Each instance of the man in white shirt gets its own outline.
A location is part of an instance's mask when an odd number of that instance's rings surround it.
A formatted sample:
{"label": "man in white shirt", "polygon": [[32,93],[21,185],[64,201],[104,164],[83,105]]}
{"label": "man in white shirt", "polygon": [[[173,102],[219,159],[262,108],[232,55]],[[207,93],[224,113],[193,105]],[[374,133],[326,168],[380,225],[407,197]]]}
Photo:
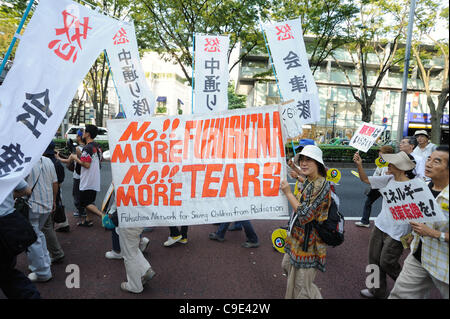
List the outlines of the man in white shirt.
{"label": "man in white shirt", "polygon": [[423,130],[419,130],[415,132],[414,136],[416,137],[418,142],[418,146],[414,149],[413,154],[421,157],[426,161],[431,154],[436,148],[437,146],[429,141],[430,136],[429,135],[427,131]]}
{"label": "man in white shirt", "polygon": [[404,151],[407,154],[409,154],[414,157],[415,163],[416,161],[416,166],[414,170],[414,174],[418,177],[425,179],[425,163],[427,159],[428,158],[424,158],[419,155],[414,153],[414,150],[418,148],[418,142],[416,138],[417,137],[409,136],[411,137],[406,137],[401,140],[399,146],[400,151]]}

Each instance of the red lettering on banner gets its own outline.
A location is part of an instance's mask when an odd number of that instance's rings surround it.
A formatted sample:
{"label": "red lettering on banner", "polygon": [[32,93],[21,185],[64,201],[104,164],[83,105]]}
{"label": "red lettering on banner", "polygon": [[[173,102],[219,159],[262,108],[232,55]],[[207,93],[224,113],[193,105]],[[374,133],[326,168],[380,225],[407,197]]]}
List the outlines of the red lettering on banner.
{"label": "red lettering on banner", "polygon": [[130,143],[125,145],[125,149],[123,152],[120,144],[117,144],[113,152],[111,160],[114,163],[118,161],[121,163],[123,163],[127,161],[131,163],[135,163],[134,162],[133,154]]}
{"label": "red lettering on banner", "polygon": [[210,164],[206,166],[206,174],[204,180],[202,193],[202,197],[216,197],[219,190],[210,188],[210,184],[215,183],[219,183],[221,179],[219,178],[221,177],[214,177],[212,176],[213,172],[222,171],[223,164]]}
{"label": "red lettering on banner", "polygon": [[419,208],[415,203],[410,203],[409,205],[412,215],[413,213],[414,218],[418,219],[419,218],[423,218],[424,216],[423,217],[422,213]]}
{"label": "red lettering on banner", "polygon": [[282,26],[276,26],[277,33],[276,33],[278,41],[282,41],[290,39],[294,39],[291,28],[288,24],[286,24]]}
{"label": "red lettering on banner", "polygon": [[[244,164],[244,168],[243,187],[242,196],[245,197],[249,196],[249,184],[253,182],[254,191],[253,196],[261,196],[260,182],[258,178],[260,170],[260,165],[255,163],[246,163]],[[254,174],[250,174],[250,170],[252,170]]]}
{"label": "red lettering on banner", "polygon": [[114,42],[114,45],[122,44],[127,43],[129,43],[129,41],[127,37],[127,34],[124,28],[122,27],[116,34],[113,38]]}
{"label": "red lettering on banner", "polygon": [[131,122],[119,140],[119,142],[128,140],[131,136],[132,141],[136,141],[140,139],[141,139],[142,135],[144,134],[151,123],[152,122],[144,122],[140,128],[138,130],[138,122]]}
{"label": "red lettering on banner", "polygon": [[193,165],[189,165],[183,166],[182,171],[185,172],[191,172],[191,198],[195,198],[196,192],[196,191],[197,171],[204,171],[206,167],[206,165],[202,164],[195,164]]}
{"label": "red lettering on banner", "polygon": [[136,207],[137,204],[135,196],[135,190],[134,186],[129,186],[127,191],[125,195],[125,186],[121,186],[117,188],[116,203],[117,207],[121,207],[123,203],[124,206],[129,206],[131,200],[132,205]]}
{"label": "red lettering on banner", "polygon": [[263,192],[264,196],[278,196],[279,194],[279,189],[281,180],[280,176],[281,168],[281,163],[265,163],[264,166],[263,178],[266,179],[273,180],[271,181],[264,181],[263,184]]}
{"label": "red lettering on banner", "polygon": [[[227,164],[225,167],[225,172],[223,177],[221,189],[219,197],[225,197],[227,192],[229,182],[233,184],[234,193],[235,197],[241,197],[240,189],[236,164]],[[230,174],[231,172],[232,170],[232,174]]]}

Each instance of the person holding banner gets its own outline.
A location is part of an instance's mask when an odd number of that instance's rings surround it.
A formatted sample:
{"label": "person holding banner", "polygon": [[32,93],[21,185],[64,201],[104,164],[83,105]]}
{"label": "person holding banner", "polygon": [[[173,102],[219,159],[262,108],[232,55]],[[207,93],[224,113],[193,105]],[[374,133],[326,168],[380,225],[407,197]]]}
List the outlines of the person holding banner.
{"label": "person holding banner", "polygon": [[393,289],[388,299],[422,299],[427,297],[431,289],[435,287],[440,291],[442,298],[449,299],[449,189],[449,146],[438,146],[427,160],[426,164],[425,175],[432,179],[428,186],[436,200],[437,203],[446,217],[446,221],[430,223],[411,223],[413,230],[414,238],[411,245],[411,251],[404,263],[402,271],[396,281]]}
{"label": "person holding banner", "polygon": [[[387,297],[387,286],[386,275],[388,275],[395,281],[400,274],[401,268],[399,260],[404,250],[401,238],[411,232],[411,226],[408,224],[393,223],[387,204],[384,196],[383,201],[382,209],[375,221],[375,226],[372,231],[369,242],[369,256],[368,260],[370,265],[375,265],[379,267],[379,288],[375,287],[361,290],[361,295],[366,298],[374,298],[381,299]],[[361,181],[368,184],[375,189],[403,187],[407,185],[409,181],[415,177],[413,172],[415,164],[412,157],[404,152],[400,152],[395,154],[384,154],[382,159],[389,163],[387,174],[383,176],[374,176],[368,177],[362,166],[362,159],[357,151],[353,158],[358,170]]]}
{"label": "person holding banner", "polygon": [[326,169],[322,157],[322,151],[317,146],[306,145],[300,154],[300,167],[306,178],[297,197],[293,194],[287,181],[283,180],[280,186],[294,210],[290,217],[288,233],[285,246],[285,254],[281,265],[287,276],[287,285],[285,299],[323,299],[319,289],[313,282],[318,270],[325,272],[326,250],[326,244],[321,240],[311,222],[315,221],[322,222],[328,218],[328,210],[332,201],[330,184],[326,179]]}

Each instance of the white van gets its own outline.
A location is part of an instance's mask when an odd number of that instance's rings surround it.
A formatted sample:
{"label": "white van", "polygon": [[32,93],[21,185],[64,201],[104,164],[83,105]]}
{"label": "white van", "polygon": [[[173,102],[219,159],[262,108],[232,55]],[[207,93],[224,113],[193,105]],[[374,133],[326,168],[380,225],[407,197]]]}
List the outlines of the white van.
{"label": "white van", "polygon": [[[79,129],[85,129],[85,126],[71,126],[67,131],[65,135],[65,139],[71,139],[74,141],[76,141],[76,134]],[[106,128],[102,127],[98,127],[98,134],[94,140],[99,141],[108,141],[108,132]]]}

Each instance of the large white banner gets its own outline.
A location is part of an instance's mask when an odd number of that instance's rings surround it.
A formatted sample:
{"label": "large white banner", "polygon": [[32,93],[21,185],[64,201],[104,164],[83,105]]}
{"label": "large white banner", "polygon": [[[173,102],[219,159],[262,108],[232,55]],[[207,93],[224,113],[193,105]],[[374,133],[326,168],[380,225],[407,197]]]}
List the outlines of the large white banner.
{"label": "large white banner", "polygon": [[154,96],[149,88],[140,62],[140,58],[136,39],[135,30],[133,22],[119,22],[116,32],[110,39],[108,47],[106,48],[116,87],[119,95],[119,99],[127,118],[133,118],[153,115],[156,102]]}
{"label": "large white banner", "polygon": [[120,227],[175,226],[226,222],[238,220],[259,219],[278,219],[277,216],[289,214],[286,198],[280,191],[280,180],[285,177],[285,153],[282,138],[282,127],[278,106],[268,106],[256,108],[213,113],[166,117],[156,117],[149,119],[125,119],[109,120],[107,124],[110,147],[112,174]]}
{"label": "large white banner", "polygon": [[263,25],[263,29],[266,35],[275,68],[280,89],[283,101],[295,100],[294,102],[281,106],[284,124],[286,128],[287,137],[296,137],[301,133],[303,124],[314,123],[320,120],[320,106],[317,87],[310,69],[302,32],[301,22],[300,18],[297,19]]}
{"label": "large white banner", "polygon": [[391,188],[386,187],[379,190],[385,200],[383,202],[389,212],[393,222],[396,223],[403,224],[411,222],[418,222],[422,223],[427,222],[438,222],[448,220],[437,203],[427,184],[423,180],[416,178],[407,182],[397,183],[393,183]]}
{"label": "large white banner", "polygon": [[0,203],[4,200],[21,179],[28,175],[32,167],[39,159],[54,136],[65,115],[79,85],[93,63],[114,35],[117,28],[117,21],[71,1],[63,0],[41,0],[38,5],[19,43],[13,65],[0,88]]}
{"label": "large white banner", "polygon": [[365,122],[362,122],[350,140],[349,145],[363,152],[367,152],[370,148],[376,141],[380,137],[384,130],[384,127]]}
{"label": "large white banner", "polygon": [[229,36],[201,35],[195,34],[195,54],[194,77],[194,113],[205,113],[223,111],[228,109],[228,83],[229,79],[228,62]]}

